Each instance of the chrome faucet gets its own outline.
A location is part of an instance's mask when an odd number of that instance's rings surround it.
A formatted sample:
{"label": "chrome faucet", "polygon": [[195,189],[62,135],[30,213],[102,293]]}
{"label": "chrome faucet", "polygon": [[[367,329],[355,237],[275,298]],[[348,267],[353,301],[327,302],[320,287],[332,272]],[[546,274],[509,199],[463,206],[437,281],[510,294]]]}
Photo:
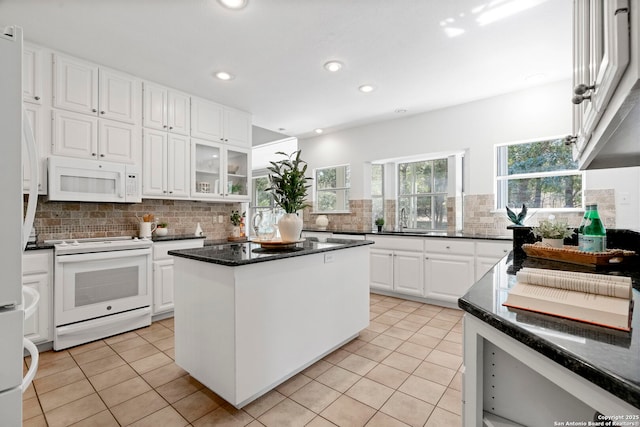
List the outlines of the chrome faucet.
{"label": "chrome faucet", "polygon": [[404,228],[407,228],[407,216],[405,208],[403,206],[400,211],[400,222],[399,220],[400,231],[403,231]]}

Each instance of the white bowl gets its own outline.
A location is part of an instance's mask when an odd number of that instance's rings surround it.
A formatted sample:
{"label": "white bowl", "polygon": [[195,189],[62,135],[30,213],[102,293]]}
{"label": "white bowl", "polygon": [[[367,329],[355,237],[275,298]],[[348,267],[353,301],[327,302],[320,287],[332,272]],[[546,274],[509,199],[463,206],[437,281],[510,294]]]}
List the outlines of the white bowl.
{"label": "white bowl", "polygon": [[168,228],[156,228],[155,232],[156,236],[166,236],[168,233]]}

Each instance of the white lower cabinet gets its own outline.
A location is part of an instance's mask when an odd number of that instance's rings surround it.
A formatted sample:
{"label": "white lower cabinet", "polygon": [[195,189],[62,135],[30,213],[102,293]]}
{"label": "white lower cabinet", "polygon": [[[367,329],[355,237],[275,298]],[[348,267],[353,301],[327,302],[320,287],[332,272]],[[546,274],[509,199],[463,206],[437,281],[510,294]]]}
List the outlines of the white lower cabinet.
{"label": "white lower cabinet", "polygon": [[468,289],[474,282],[474,255],[453,255],[434,253],[436,254],[427,253],[425,256],[424,268],[425,286],[425,297],[432,299],[457,304],[458,298],[465,294]]}
{"label": "white lower cabinet", "polygon": [[401,293],[420,297],[424,296],[422,256],[423,243],[421,239],[388,237],[384,236],[367,236],[367,240],[374,240],[375,244],[370,250],[370,274],[371,288],[385,291]]}
{"label": "white lower cabinet", "polygon": [[51,341],[53,340],[52,318],[52,283],[53,261],[53,250],[37,250],[24,253],[23,258],[23,264],[22,281],[23,285],[34,289],[40,294],[40,298],[36,312],[30,318],[25,321],[24,328],[24,336],[36,344]]}
{"label": "white lower cabinet", "polygon": [[494,267],[497,262],[498,262],[511,251],[513,246],[511,241],[499,242],[486,242],[478,241],[476,245],[475,272],[475,281],[478,281],[485,274]]}
{"label": "white lower cabinet", "polygon": [[366,239],[375,241],[375,245],[370,248],[370,286],[372,291],[417,297],[429,302],[440,303],[447,306],[457,306],[457,301],[466,291],[512,249],[512,241],[498,241],[448,238],[418,237],[399,237],[384,235],[367,234]]}
{"label": "white lower cabinet", "polygon": [[204,243],[204,239],[189,239],[187,240],[182,240],[162,242],[154,242],[153,249],[153,299],[152,314],[165,313],[174,309],[174,260],[173,256],[168,254],[169,251],[183,249],[202,247]]}

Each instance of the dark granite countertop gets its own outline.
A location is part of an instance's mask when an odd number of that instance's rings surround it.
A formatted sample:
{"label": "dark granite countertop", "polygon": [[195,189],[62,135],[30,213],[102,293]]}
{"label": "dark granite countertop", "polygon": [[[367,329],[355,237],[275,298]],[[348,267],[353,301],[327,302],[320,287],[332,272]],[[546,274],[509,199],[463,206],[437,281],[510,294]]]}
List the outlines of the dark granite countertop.
{"label": "dark granite countertop", "polygon": [[157,236],[154,234],[152,238],[153,243],[154,242],[162,242],[179,240],[200,239],[204,239],[207,237],[205,236],[196,236],[193,234],[181,234],[162,236]]}
{"label": "dark granite countertop", "polygon": [[308,238],[291,248],[277,250],[261,248],[260,244],[251,242],[241,243],[224,242],[218,245],[209,243],[204,248],[198,248],[169,251],[169,255],[228,266],[237,266],[307,255],[373,244],[371,241],[330,238],[323,243],[313,238]]}
{"label": "dark granite countertop", "polygon": [[509,241],[513,240],[511,235],[494,236],[482,234],[477,234],[458,232],[434,232],[421,232],[405,231],[401,232],[393,231],[384,231],[380,232],[376,231],[359,231],[337,230],[326,229],[324,230],[310,228],[302,230],[309,232],[323,232],[332,233],[335,235],[343,234],[358,235],[379,235],[386,236],[409,237],[425,237],[452,238],[475,239],[492,240]]}
{"label": "dark granite countertop", "polygon": [[[614,270],[609,267],[603,269],[524,257],[514,259],[513,251],[472,287],[458,302],[459,307],[502,332],[618,397],[636,408],[640,408],[640,311],[640,262],[636,259],[630,264],[622,265]],[[633,281],[633,297],[635,308],[632,318],[632,332],[625,332],[541,314],[509,308],[502,306],[510,288],[516,284],[515,274],[521,267],[532,267],[574,271],[585,271],[606,274],[629,276]]]}
{"label": "dark granite countertop", "polygon": [[54,249],[54,246],[55,245],[41,242],[40,243],[32,244],[27,244],[25,251],[42,250],[50,249]]}

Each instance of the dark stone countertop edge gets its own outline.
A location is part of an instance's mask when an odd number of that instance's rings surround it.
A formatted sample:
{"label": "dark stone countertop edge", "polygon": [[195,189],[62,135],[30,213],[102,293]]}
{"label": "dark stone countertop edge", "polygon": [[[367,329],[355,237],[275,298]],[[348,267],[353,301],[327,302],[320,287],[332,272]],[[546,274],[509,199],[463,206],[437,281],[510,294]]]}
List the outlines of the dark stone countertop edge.
{"label": "dark stone countertop edge", "polygon": [[41,250],[54,249],[54,245],[52,244],[38,243],[34,244],[27,244],[26,249],[25,247],[25,252],[28,251]]}
{"label": "dark stone countertop edge", "polygon": [[522,328],[511,322],[481,308],[466,299],[466,295],[458,299],[458,305],[461,309],[505,334],[548,358],[633,406],[640,409],[640,386],[604,369],[599,368],[588,361]]}
{"label": "dark stone countertop edge", "polygon": [[181,234],[177,235],[157,236],[155,234],[152,238],[153,243],[154,242],[161,242],[181,240],[200,239],[204,239],[207,237],[205,236],[196,236],[192,234]]}
{"label": "dark stone countertop edge", "polygon": [[[292,252],[281,251],[283,252],[273,252],[271,257],[258,258],[243,260],[231,260],[202,255],[194,254],[195,249],[170,251],[167,254],[179,257],[226,266],[234,267],[264,262],[274,261],[278,260],[320,253],[333,251],[369,245],[373,244],[373,242],[364,240],[343,240],[345,244],[338,246],[316,249],[308,249]],[[197,249],[206,249],[207,245],[206,247]],[[328,239],[329,242],[333,239]],[[226,244],[231,242],[224,242]]]}
{"label": "dark stone countertop edge", "polygon": [[474,239],[488,240],[509,241],[513,240],[512,236],[508,235],[497,236],[473,234],[469,233],[453,232],[404,232],[384,231],[380,232],[372,230],[373,231],[359,231],[337,230],[326,229],[324,230],[310,228],[308,229],[303,229],[303,232],[324,232],[336,234],[363,235],[377,235],[386,236],[409,237],[438,238],[451,238]]}

